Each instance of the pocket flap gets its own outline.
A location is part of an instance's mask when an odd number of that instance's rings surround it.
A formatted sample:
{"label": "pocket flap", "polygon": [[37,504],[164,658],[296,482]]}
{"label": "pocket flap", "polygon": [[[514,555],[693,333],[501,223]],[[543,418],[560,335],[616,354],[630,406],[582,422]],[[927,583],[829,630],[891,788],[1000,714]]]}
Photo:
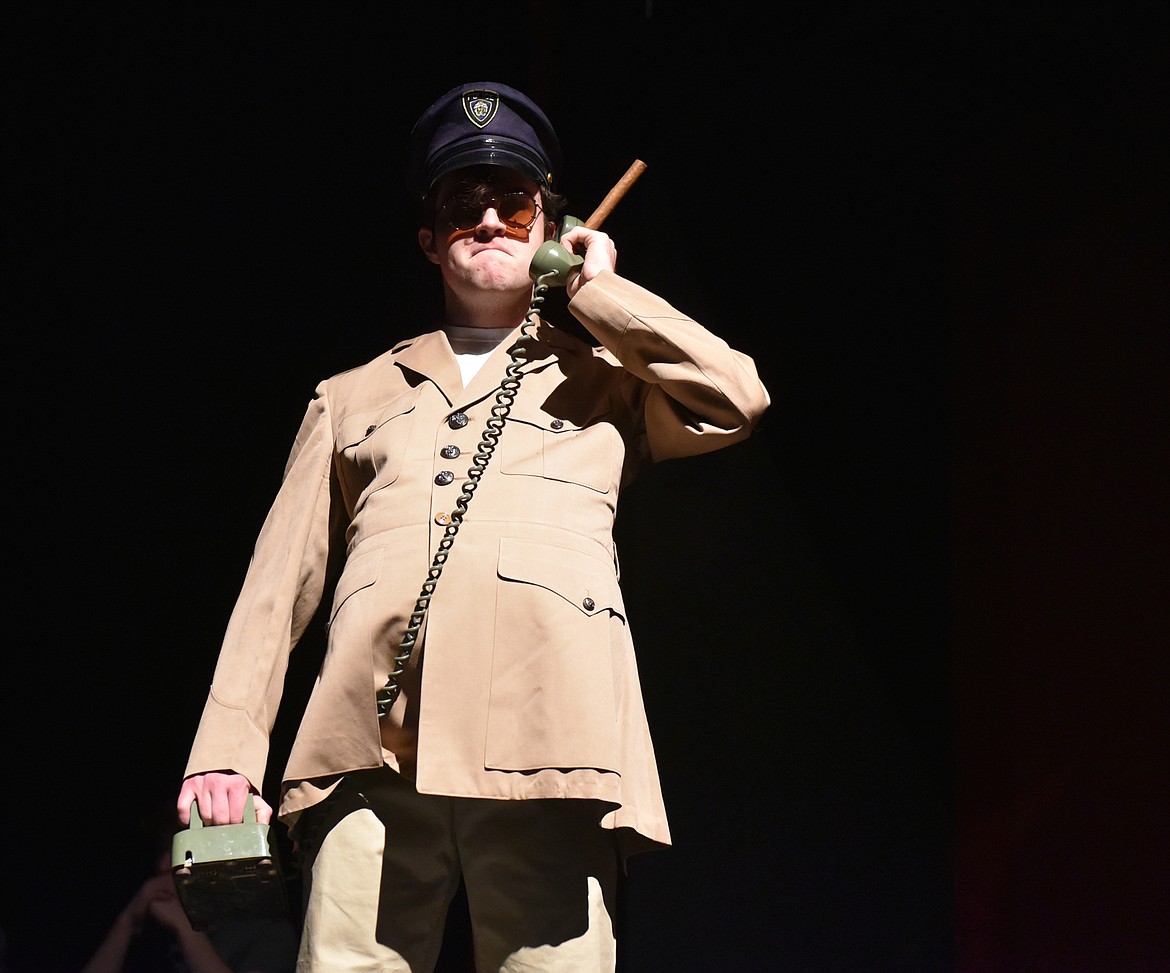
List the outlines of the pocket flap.
{"label": "pocket flap", "polygon": [[417,395],[413,390],[398,397],[380,409],[351,414],[342,419],[338,426],[337,445],[339,449],[344,450],[360,443],[371,436],[380,426],[397,417],[413,411]]}
{"label": "pocket flap", "polygon": [[505,537],[500,539],[498,573],[500,579],[537,585],[556,594],[589,616],[606,610],[626,617],[613,562],[581,550],[526,539]]}

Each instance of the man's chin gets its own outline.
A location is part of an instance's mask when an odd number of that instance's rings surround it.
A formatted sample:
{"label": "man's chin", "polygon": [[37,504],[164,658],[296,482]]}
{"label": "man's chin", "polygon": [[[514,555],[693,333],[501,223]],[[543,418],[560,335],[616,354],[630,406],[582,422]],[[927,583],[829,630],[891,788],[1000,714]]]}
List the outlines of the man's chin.
{"label": "man's chin", "polygon": [[473,258],[468,276],[469,281],[474,285],[483,289],[512,291],[529,288],[532,284],[527,272],[527,265],[522,265],[520,260],[513,255],[497,251],[483,251]]}

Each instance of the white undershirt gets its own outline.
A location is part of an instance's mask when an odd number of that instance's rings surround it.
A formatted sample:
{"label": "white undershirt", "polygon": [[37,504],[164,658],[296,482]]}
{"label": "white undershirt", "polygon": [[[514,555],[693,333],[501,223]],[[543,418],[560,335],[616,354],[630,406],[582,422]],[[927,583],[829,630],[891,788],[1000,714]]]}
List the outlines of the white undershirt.
{"label": "white undershirt", "polygon": [[464,386],[467,387],[484,362],[501,342],[511,334],[513,328],[478,328],[454,326],[444,326],[444,331],[458,361]]}

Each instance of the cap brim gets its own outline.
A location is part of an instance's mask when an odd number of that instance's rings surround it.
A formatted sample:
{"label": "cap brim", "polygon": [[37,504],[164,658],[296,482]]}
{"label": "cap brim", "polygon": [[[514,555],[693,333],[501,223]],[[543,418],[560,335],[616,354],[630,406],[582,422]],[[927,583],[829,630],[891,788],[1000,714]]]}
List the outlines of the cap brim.
{"label": "cap brim", "polygon": [[455,170],[477,165],[494,165],[516,170],[540,184],[547,185],[549,174],[526,146],[519,144],[513,145],[498,139],[478,140],[451,146],[431,162],[427,170],[425,181],[426,188],[430,188],[443,176]]}

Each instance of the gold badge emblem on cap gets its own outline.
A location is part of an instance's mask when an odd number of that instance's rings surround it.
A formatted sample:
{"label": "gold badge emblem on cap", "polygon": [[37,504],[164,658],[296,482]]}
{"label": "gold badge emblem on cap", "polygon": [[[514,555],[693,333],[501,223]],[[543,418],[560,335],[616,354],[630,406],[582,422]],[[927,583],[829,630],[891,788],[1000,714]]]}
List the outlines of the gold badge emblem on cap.
{"label": "gold badge emblem on cap", "polygon": [[479,128],[485,127],[496,115],[500,100],[499,95],[495,92],[483,90],[465,92],[462,97],[462,103],[465,113],[470,121]]}

